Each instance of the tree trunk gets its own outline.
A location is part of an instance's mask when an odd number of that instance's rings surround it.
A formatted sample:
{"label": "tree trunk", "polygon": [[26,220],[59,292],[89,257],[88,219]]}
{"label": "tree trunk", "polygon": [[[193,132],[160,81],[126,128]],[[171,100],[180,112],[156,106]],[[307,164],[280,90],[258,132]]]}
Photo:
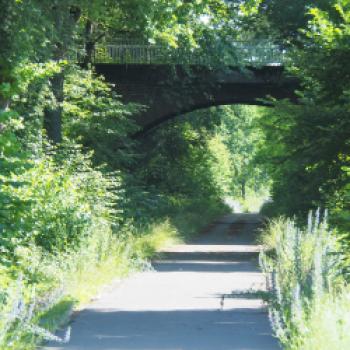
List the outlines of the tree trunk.
{"label": "tree trunk", "polygon": [[256,178],[254,178],[254,193],[257,194],[258,190],[258,186]]}
{"label": "tree trunk", "polygon": [[0,113],[7,111],[10,105],[10,100],[8,99],[2,98],[0,95]]}
{"label": "tree trunk", "polygon": [[[3,99],[0,95],[0,116],[4,111],[5,113],[8,109],[10,105],[10,101],[5,99]],[[0,122],[0,138],[1,136],[1,135],[5,129],[5,125],[4,124]]]}
{"label": "tree trunk", "polygon": [[85,27],[85,54],[83,62],[83,66],[84,68],[88,68],[88,64],[92,62],[92,58],[95,47],[95,42],[92,37],[94,28],[93,23],[89,20],[87,20]]}
{"label": "tree trunk", "polygon": [[243,180],[241,182],[241,197],[244,199],[246,199],[246,182],[247,181]]}
{"label": "tree trunk", "polygon": [[[60,7],[58,2],[55,2],[52,8],[53,14],[53,20],[58,40],[54,44],[53,55],[53,59],[58,62],[64,59],[66,56],[73,43],[74,29],[75,31],[76,24],[80,17],[81,12],[79,8],[72,6],[70,7],[63,4]],[[62,117],[64,94],[63,90],[65,74],[63,68],[62,71],[50,78],[51,90],[56,102],[51,106],[47,107],[44,112],[44,127],[46,131],[48,139],[55,144],[61,143],[62,139]]]}
{"label": "tree trunk", "polygon": [[56,102],[54,106],[46,108],[44,114],[44,127],[46,131],[48,138],[55,144],[62,143],[62,113],[63,93],[64,73],[62,72],[57,74],[50,79],[51,86],[52,92],[55,98]]}

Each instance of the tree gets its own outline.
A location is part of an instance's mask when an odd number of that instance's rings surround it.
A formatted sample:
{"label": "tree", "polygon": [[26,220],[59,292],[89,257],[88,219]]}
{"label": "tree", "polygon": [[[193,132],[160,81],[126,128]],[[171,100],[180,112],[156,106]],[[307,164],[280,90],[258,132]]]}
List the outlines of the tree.
{"label": "tree", "polygon": [[325,10],[331,10],[331,6],[329,0],[296,0],[292,1],[286,0],[246,0],[238,3],[243,15],[241,24],[243,28],[254,36],[259,37],[269,37],[277,41],[286,44],[303,45],[303,36],[300,30],[307,28],[308,22],[312,17],[309,12],[309,9],[316,6]]}
{"label": "tree", "polygon": [[239,106],[226,106],[218,108],[217,113],[221,115],[222,124],[218,132],[223,135],[223,139],[228,148],[230,154],[230,158],[233,170],[232,172],[233,176],[231,180],[231,185],[234,195],[239,196],[245,199],[248,188],[256,192],[259,189],[268,185],[268,183],[263,167],[255,162],[255,158],[258,150],[261,144],[262,135],[260,131],[256,128],[256,124],[260,117],[259,110],[255,107],[237,105]]}
{"label": "tree", "polygon": [[267,141],[262,152],[263,158],[270,166],[270,171],[274,181],[273,192],[277,207],[280,211],[290,214],[304,214],[310,209],[319,206],[332,208],[337,203],[348,200],[341,189],[350,181],[346,169],[349,165],[349,158],[350,150],[349,143],[350,117],[349,113],[350,93],[349,77],[350,73],[349,63],[350,57],[349,33],[350,25],[350,10],[348,1],[332,2],[332,10],[326,11],[319,8],[314,8],[309,11],[310,20],[304,33],[303,48],[293,51],[293,65],[290,70],[302,81],[300,104],[295,106],[285,102],[276,104],[275,112],[265,116],[262,120],[262,127],[265,133]]}

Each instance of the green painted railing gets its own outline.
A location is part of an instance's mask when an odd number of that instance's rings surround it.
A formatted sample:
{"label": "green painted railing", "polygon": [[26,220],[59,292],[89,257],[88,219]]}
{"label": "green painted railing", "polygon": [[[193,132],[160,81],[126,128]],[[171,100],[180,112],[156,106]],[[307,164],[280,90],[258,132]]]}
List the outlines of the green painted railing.
{"label": "green painted railing", "polygon": [[[93,63],[135,64],[178,64],[201,65],[211,65],[216,63],[228,65],[234,65],[241,64],[254,66],[283,65],[286,59],[286,53],[277,45],[264,42],[246,42],[238,41],[233,43],[229,48],[210,50],[216,54],[211,54],[199,49],[190,50],[174,49],[159,45],[141,44],[109,44],[97,46],[94,48],[91,59]],[[83,50],[78,53],[78,60],[82,61],[84,54]]]}

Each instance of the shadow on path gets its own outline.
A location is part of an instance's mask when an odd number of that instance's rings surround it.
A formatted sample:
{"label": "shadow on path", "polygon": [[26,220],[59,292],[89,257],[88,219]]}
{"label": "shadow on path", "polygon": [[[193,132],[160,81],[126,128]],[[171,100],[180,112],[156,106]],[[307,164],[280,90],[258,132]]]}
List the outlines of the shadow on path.
{"label": "shadow on path", "polygon": [[[208,232],[189,244],[176,245],[161,252],[158,260],[152,261],[153,270],[135,274],[118,285],[112,286],[86,309],[77,314],[72,323],[72,337],[70,343],[61,345],[49,344],[43,349],[50,350],[280,350],[278,343],[273,337],[265,306],[256,291],[265,290],[265,278],[259,271],[257,261],[259,247],[255,242],[256,232],[259,222],[258,215],[240,214],[232,214],[221,219]],[[247,291],[253,292],[248,296]]]}
{"label": "shadow on path", "polygon": [[269,326],[265,319],[265,314],[256,310],[253,314],[250,309],[237,309],[233,311],[194,310],[155,311],[133,312],[102,310],[84,310],[79,317],[79,322],[84,322],[84,326],[77,336],[73,336],[70,344],[65,346],[64,349],[75,350],[81,349],[88,350],[138,350],[142,349],[153,350],[243,350],[272,350],[270,330]]}
{"label": "shadow on path", "polygon": [[232,262],[224,261],[209,261],[205,260],[201,261],[196,255],[196,259],[192,262],[189,256],[187,261],[179,261],[178,259],[173,261],[159,262],[154,262],[152,265],[156,272],[214,272],[226,273],[243,272],[259,272],[258,267],[250,262],[242,261],[236,261]]}

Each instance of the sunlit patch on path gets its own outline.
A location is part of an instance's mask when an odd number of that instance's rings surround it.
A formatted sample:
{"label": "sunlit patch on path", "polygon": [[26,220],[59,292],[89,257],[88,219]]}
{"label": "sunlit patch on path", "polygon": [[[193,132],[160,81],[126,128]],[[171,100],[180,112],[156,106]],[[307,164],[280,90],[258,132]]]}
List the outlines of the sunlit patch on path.
{"label": "sunlit patch on path", "polygon": [[[50,344],[44,349],[91,350],[251,350],[276,350],[280,348],[273,337],[264,305],[257,292],[265,290],[265,280],[257,265],[258,246],[254,243],[255,231],[259,221],[259,216],[251,214],[233,214],[219,220],[211,230],[189,245],[182,244],[163,250],[157,259],[153,261],[153,270],[137,274],[118,285],[112,286],[96,301],[78,315],[72,323],[72,338],[70,344],[60,345]],[[236,221],[239,225],[239,230],[234,229]]]}

